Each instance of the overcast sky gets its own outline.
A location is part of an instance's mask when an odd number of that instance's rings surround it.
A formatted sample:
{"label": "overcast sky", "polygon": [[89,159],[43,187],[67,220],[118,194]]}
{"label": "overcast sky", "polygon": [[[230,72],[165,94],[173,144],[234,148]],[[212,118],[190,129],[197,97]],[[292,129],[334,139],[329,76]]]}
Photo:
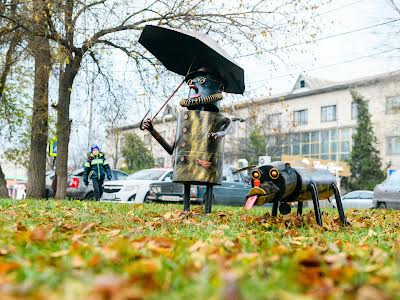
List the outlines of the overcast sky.
{"label": "overcast sky", "polygon": [[[305,48],[307,53],[293,53],[288,59],[286,64],[280,63],[276,71],[264,72],[255,59],[250,59],[244,63],[248,89],[258,89],[264,87],[272,88],[272,94],[290,90],[299,73],[303,72],[312,76],[334,81],[339,81],[367,76],[388,71],[400,69],[400,53],[395,51],[384,53],[376,54],[390,49],[384,45],[388,42],[386,33],[396,26],[400,29],[400,21],[330,38],[319,40],[318,39],[340,34],[398,19],[400,19],[400,15],[390,8],[386,0],[332,0],[331,4],[322,10],[320,18],[322,27],[321,32],[313,44],[306,46],[302,45],[294,48]],[[393,46],[400,47],[400,42]],[[392,57],[397,54],[397,58]]]}
{"label": "overcast sky", "polygon": [[[244,100],[249,97],[268,96],[290,91],[296,79],[301,72],[316,77],[332,81],[342,81],[400,69],[400,51],[386,52],[390,49],[386,44],[400,48],[400,41],[388,40],[387,32],[393,30],[394,26],[400,27],[400,21],[385,25],[374,26],[383,23],[400,19],[400,14],[396,13],[388,4],[388,0],[332,0],[330,4],[318,10],[319,15],[317,20],[321,27],[321,31],[314,43],[288,48],[290,54],[285,54],[284,62],[267,56],[261,60],[255,57],[237,58],[238,63],[245,69],[246,92],[243,96],[235,97],[235,101]],[[79,106],[72,109],[72,116],[76,125],[72,134],[70,146],[72,152],[81,150],[87,143],[87,126],[82,126],[88,123],[88,114],[85,108]],[[116,77],[132,78],[132,70],[123,54],[114,54],[113,59],[113,69]],[[140,121],[149,104],[145,105],[137,105],[133,100],[132,105],[128,109],[128,117],[125,123],[130,124]],[[100,144],[105,144],[105,127],[99,125],[99,120],[95,112],[95,137]],[[168,80],[178,83],[182,78],[172,73]],[[178,95],[171,103],[177,105],[180,98]],[[151,103],[155,111],[162,99],[157,103]],[[148,99],[148,95],[139,95],[136,96]],[[227,95],[225,103],[233,97]],[[375,26],[366,30],[362,28]],[[126,84],[136,84],[131,81]],[[355,32],[347,34],[350,30]],[[395,0],[400,5],[400,0]],[[272,67],[270,61],[274,62]],[[230,49],[226,49],[228,53]]]}

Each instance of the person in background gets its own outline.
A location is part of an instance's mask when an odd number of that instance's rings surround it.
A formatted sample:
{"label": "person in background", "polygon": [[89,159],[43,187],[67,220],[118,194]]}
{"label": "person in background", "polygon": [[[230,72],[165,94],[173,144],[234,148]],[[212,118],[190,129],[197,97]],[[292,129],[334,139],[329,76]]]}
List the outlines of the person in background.
{"label": "person in background", "polygon": [[88,180],[91,179],[93,184],[94,194],[95,200],[99,201],[102,195],[103,191],[103,185],[106,174],[109,181],[112,177],[110,168],[108,163],[105,158],[104,153],[100,152],[100,147],[97,145],[92,145],[89,152],[88,159],[84,165],[84,177],[83,179],[86,186],[88,186],[89,182]]}

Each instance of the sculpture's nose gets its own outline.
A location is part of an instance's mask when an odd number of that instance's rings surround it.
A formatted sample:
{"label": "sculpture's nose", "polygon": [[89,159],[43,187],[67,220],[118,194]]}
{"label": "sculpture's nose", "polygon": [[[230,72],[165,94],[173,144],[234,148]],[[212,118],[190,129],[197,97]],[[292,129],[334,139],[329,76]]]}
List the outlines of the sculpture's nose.
{"label": "sculpture's nose", "polygon": [[189,84],[189,88],[192,89],[194,89],[196,93],[198,92],[198,88],[193,84]]}

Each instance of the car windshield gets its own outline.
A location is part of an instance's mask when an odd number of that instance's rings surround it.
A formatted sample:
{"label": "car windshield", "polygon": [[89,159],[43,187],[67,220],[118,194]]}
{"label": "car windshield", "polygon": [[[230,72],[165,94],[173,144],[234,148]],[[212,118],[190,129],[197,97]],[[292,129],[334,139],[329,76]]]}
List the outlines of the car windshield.
{"label": "car windshield", "polygon": [[151,169],[146,169],[135,172],[127,177],[128,180],[158,180],[165,172],[165,170]]}
{"label": "car windshield", "polygon": [[396,186],[400,186],[400,171],[395,171],[390,177],[386,179],[384,183],[385,185]]}

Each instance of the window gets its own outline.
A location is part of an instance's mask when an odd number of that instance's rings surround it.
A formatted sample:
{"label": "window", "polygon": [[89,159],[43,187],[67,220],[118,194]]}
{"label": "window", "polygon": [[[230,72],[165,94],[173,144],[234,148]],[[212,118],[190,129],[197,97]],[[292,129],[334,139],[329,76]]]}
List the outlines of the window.
{"label": "window", "polygon": [[308,123],[308,110],[301,110],[297,111],[294,111],[293,120],[293,124],[294,126],[305,125]]}
{"label": "window", "polygon": [[120,147],[123,147],[125,144],[125,139],[123,136],[120,140]]}
{"label": "window", "polygon": [[281,122],[282,114],[280,113],[276,113],[272,114],[269,114],[266,119],[266,120],[268,123],[268,128],[273,129],[277,129],[281,128]]}
{"label": "window", "polygon": [[281,159],[281,155],[298,155],[305,157],[337,161],[338,158],[341,161],[349,159],[350,155],[352,140],[352,128],[341,128],[339,129],[335,129],[316,131],[307,131],[305,132],[288,134],[287,136],[283,135],[275,136],[268,136],[269,140],[270,140],[268,144],[270,148],[274,146],[274,149],[280,149],[280,151],[276,151],[272,154],[269,154],[276,160]]}
{"label": "window", "polygon": [[120,180],[124,180],[129,176],[126,174],[118,171],[114,171],[115,177],[115,179]]}
{"label": "window", "polygon": [[164,178],[163,181],[170,182],[172,181],[173,176],[173,172],[169,172]]}
{"label": "window", "polygon": [[239,172],[234,172],[236,173],[232,173],[232,178],[234,182],[241,182]]}
{"label": "window", "polygon": [[386,114],[391,114],[400,113],[400,94],[399,96],[389,97],[386,98]]}
{"label": "window", "polygon": [[325,122],[334,121],[336,120],[336,105],[333,105],[329,106],[321,107],[321,122]]}
{"label": "window", "polygon": [[300,88],[304,88],[306,85],[305,84],[305,80],[300,80]]}
{"label": "window", "polygon": [[352,120],[356,120],[358,116],[358,106],[356,102],[354,100],[351,104],[351,118]]}
{"label": "window", "polygon": [[392,137],[387,137],[387,154],[400,154],[400,136],[390,136]]}

